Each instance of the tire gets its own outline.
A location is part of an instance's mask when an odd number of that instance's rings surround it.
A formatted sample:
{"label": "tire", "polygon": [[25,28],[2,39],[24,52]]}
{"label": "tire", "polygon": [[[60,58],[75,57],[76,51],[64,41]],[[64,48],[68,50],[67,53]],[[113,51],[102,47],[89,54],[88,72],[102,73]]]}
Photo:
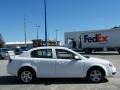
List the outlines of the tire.
{"label": "tire", "polygon": [[36,77],[35,73],[32,69],[26,68],[28,69],[24,68],[20,70],[18,74],[18,79],[23,83],[30,83],[34,81]]}
{"label": "tire", "polygon": [[95,83],[100,83],[102,81],[104,77],[104,73],[102,69],[100,68],[95,68],[97,69],[94,68],[92,69],[91,69],[88,71],[87,78],[90,82]]}
{"label": "tire", "polygon": [[3,59],[2,55],[0,55],[0,59]]}
{"label": "tire", "polygon": [[2,56],[0,54],[0,59],[2,59]]}
{"label": "tire", "polygon": [[84,50],[86,54],[91,54],[92,53],[92,49],[86,49]]}
{"label": "tire", "polygon": [[118,54],[120,54],[120,50],[118,50]]}

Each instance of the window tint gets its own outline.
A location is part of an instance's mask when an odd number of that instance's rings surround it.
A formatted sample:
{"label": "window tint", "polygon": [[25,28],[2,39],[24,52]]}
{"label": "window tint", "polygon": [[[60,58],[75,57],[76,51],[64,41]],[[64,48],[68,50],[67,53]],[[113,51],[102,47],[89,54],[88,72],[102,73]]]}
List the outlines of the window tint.
{"label": "window tint", "polygon": [[38,49],[40,50],[35,50],[31,52],[31,57],[36,58],[52,58],[52,49]]}
{"label": "window tint", "polygon": [[56,49],[56,55],[58,59],[74,59],[75,55],[72,53],[66,50],[58,49]]}

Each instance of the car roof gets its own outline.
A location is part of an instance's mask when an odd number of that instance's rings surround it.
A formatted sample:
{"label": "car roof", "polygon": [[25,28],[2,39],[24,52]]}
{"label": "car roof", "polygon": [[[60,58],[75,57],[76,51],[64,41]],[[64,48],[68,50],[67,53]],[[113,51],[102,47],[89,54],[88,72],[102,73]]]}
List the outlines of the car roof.
{"label": "car roof", "polygon": [[42,46],[44,47],[39,47],[30,49],[31,52],[31,50],[44,49],[49,49],[47,48],[52,49],[67,49],[69,48],[58,46]]}
{"label": "car roof", "polygon": [[25,55],[23,56],[28,55],[29,56],[32,51],[40,49],[61,49],[68,50],[72,52],[77,54],[78,55],[79,54],[79,56],[80,56],[83,58],[85,57],[82,56],[80,54],[70,49],[66,47],[58,46],[42,46],[44,47],[40,47],[29,49],[31,50],[26,51],[22,54],[20,55]]}

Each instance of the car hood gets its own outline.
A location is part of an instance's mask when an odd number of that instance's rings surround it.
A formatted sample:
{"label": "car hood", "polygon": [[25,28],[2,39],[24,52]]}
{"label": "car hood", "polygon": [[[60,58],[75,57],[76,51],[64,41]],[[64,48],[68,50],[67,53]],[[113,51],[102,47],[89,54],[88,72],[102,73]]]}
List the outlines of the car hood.
{"label": "car hood", "polygon": [[110,61],[103,59],[92,57],[90,57],[85,59],[89,62],[92,62],[95,63],[93,62],[98,63],[104,63],[105,64],[110,63]]}

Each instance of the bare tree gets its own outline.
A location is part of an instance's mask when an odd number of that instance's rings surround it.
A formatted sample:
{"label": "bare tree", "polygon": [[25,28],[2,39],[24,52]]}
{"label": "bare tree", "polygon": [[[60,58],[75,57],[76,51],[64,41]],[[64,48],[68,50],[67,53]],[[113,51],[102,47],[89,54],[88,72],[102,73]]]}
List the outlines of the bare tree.
{"label": "bare tree", "polygon": [[5,42],[3,40],[2,34],[0,32],[0,48],[4,47]]}

